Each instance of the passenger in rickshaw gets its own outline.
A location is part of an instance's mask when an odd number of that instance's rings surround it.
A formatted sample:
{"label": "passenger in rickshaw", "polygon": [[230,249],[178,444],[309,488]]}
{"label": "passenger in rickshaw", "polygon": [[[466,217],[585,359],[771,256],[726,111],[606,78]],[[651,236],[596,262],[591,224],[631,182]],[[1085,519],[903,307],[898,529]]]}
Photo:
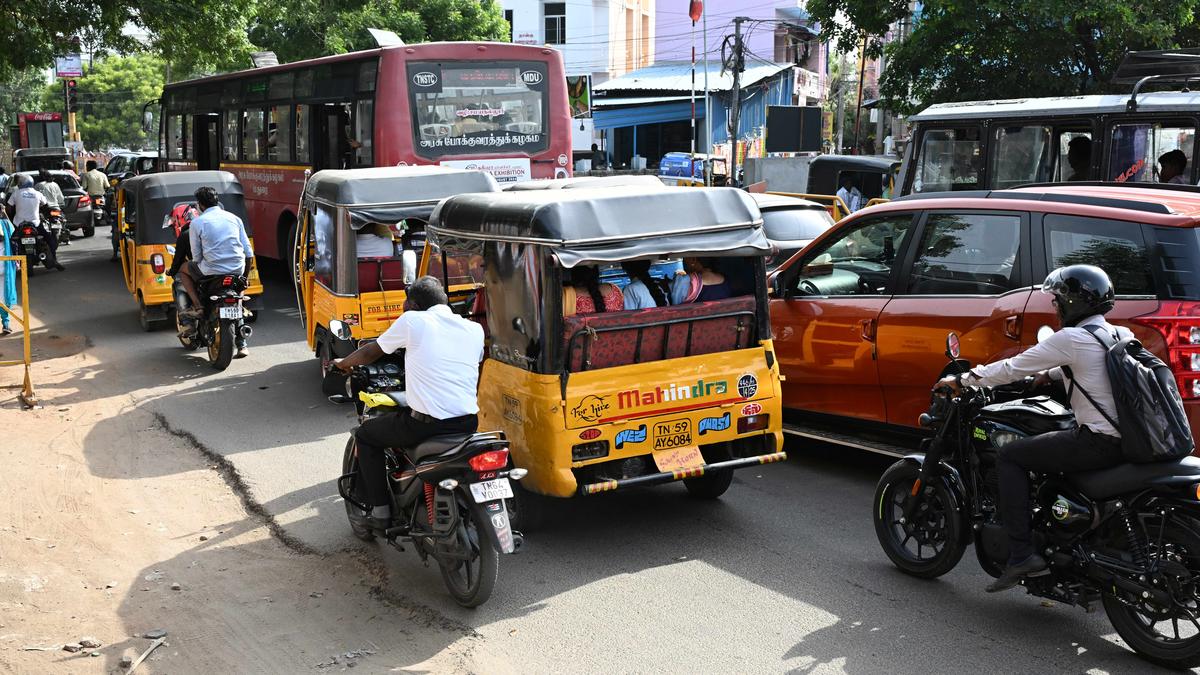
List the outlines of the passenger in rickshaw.
{"label": "passenger in rickshaw", "polygon": [[675,305],[724,299],[736,295],[729,279],[717,269],[717,262],[710,258],[684,258],[684,270],[679,271],[672,283],[671,304]]}
{"label": "passenger in rickshaw", "polygon": [[622,268],[629,277],[630,281],[622,291],[624,300],[624,310],[630,310],[663,307],[669,304],[668,299],[658,279],[653,278],[650,273],[651,261],[647,260],[622,262]]}
{"label": "passenger in rickshaw", "polygon": [[599,269],[592,265],[579,265],[570,270],[568,283],[564,288],[564,298],[563,302],[564,316],[621,311],[625,309],[623,295],[620,289],[613,284],[601,283],[599,279]]}
{"label": "passenger in rickshaw", "polygon": [[367,223],[356,233],[356,249],[358,258],[389,258],[395,256],[395,245],[391,228],[383,223]]}

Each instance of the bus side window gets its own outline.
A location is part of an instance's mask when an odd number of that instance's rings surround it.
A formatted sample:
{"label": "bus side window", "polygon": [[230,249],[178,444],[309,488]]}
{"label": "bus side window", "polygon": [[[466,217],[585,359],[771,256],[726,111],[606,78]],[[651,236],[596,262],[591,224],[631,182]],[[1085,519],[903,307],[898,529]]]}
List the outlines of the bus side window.
{"label": "bus side window", "polygon": [[[1191,125],[1175,124],[1158,122],[1150,123],[1137,123],[1117,124],[1113,126],[1106,180],[1117,182],[1171,182],[1181,184],[1195,184],[1193,158],[1195,127]],[[1182,152],[1187,160],[1181,175],[1162,177],[1159,160],[1163,155],[1176,150]]]}
{"label": "bus side window", "polygon": [[1049,177],[1052,155],[1049,151],[1051,131],[1047,126],[1019,126],[999,127],[995,129],[992,147],[988,150],[991,157],[990,187],[994,189],[1005,189],[1028,183],[1043,182]]}
{"label": "bus side window", "polygon": [[956,190],[973,190],[979,186],[979,176],[982,160],[981,128],[976,127],[930,129],[923,134],[913,187],[914,193]]}
{"label": "bus side window", "polygon": [[1095,180],[1092,170],[1092,161],[1094,147],[1090,131],[1074,130],[1059,130],[1057,148],[1058,156],[1052,181],[1059,182],[1070,182]]}

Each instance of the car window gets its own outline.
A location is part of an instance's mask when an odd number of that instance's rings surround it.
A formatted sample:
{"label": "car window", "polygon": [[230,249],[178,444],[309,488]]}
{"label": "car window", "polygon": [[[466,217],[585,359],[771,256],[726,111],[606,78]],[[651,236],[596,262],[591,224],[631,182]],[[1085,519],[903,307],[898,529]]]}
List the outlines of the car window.
{"label": "car window", "polygon": [[994,148],[988,153],[992,156],[991,171],[991,188],[1003,189],[1029,183],[1044,182],[1049,174],[1049,166],[1053,158],[1049,151],[1051,134],[1050,127],[1036,125],[1034,126],[1010,126],[995,128],[994,133]]}
{"label": "car window", "polygon": [[[1196,128],[1191,125],[1164,124],[1155,122],[1119,124],[1113,126],[1107,180],[1119,182],[1169,182],[1192,185],[1196,182],[1191,178],[1193,171],[1192,155]],[[1177,155],[1181,153],[1185,162],[1182,174],[1174,175],[1164,175],[1158,159],[1172,152]]]}
{"label": "car window", "polygon": [[897,258],[912,227],[912,214],[898,214],[856,221],[834,236],[818,245],[799,261],[799,272],[791,285],[791,290],[798,295],[822,296],[879,295],[886,291]]}
{"label": "car window", "polygon": [[928,217],[906,289],[911,295],[995,295],[1004,293],[1016,287],[1018,280],[1016,272],[1020,245],[1022,217],[1018,214],[968,214],[932,213]]}
{"label": "car window", "polygon": [[1047,214],[1044,219],[1045,242],[1048,269],[1077,264],[1095,265],[1105,270],[1110,276],[1119,295],[1154,295],[1154,285],[1150,269],[1148,252],[1140,223],[1054,214]]}
{"label": "car window", "polygon": [[979,173],[982,162],[981,130],[977,127],[950,129],[931,129],[923,135],[919,155],[919,162],[913,184],[913,193],[959,190],[973,190],[979,187]]}
{"label": "car window", "polygon": [[125,160],[123,157],[118,156],[111,159],[105,168],[105,173],[111,175],[122,172]]}

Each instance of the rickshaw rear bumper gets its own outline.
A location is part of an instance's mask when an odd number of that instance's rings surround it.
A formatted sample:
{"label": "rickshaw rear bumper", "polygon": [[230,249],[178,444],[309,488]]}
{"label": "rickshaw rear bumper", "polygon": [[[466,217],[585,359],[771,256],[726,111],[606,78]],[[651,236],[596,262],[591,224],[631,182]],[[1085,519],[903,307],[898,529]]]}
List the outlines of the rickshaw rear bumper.
{"label": "rickshaw rear bumper", "polygon": [[786,452],[781,451],[772,453],[711,463],[696,468],[675,470],[616,480],[609,480],[579,485],[579,495],[590,495],[635,486],[644,486],[700,477],[717,471],[737,469],[785,461],[787,457]]}

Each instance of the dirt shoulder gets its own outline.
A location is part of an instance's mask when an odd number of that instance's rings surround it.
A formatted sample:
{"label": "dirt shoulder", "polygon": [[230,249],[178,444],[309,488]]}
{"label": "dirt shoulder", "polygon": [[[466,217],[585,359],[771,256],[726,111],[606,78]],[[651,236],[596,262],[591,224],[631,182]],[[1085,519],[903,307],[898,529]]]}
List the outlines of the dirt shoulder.
{"label": "dirt shoulder", "polygon": [[[126,672],[122,659],[135,659],[156,641],[141,636],[155,630],[166,631],[166,639],[135,672],[310,672],[479,671],[479,639],[471,630],[390,597],[380,550],[320,556],[272,536],[272,524],[237,494],[237,478],[221,462],[209,458],[190,439],[173,434],[164,421],[137,407],[131,395],[104,396],[104,388],[86,375],[96,366],[83,336],[62,335],[40,341],[35,383],[44,407],[22,411],[15,388],[0,389],[0,527],[0,672]],[[70,653],[62,645],[93,637],[101,646]],[[0,387],[20,381],[20,368],[0,368]],[[0,339],[0,353],[20,350],[15,337]]]}

